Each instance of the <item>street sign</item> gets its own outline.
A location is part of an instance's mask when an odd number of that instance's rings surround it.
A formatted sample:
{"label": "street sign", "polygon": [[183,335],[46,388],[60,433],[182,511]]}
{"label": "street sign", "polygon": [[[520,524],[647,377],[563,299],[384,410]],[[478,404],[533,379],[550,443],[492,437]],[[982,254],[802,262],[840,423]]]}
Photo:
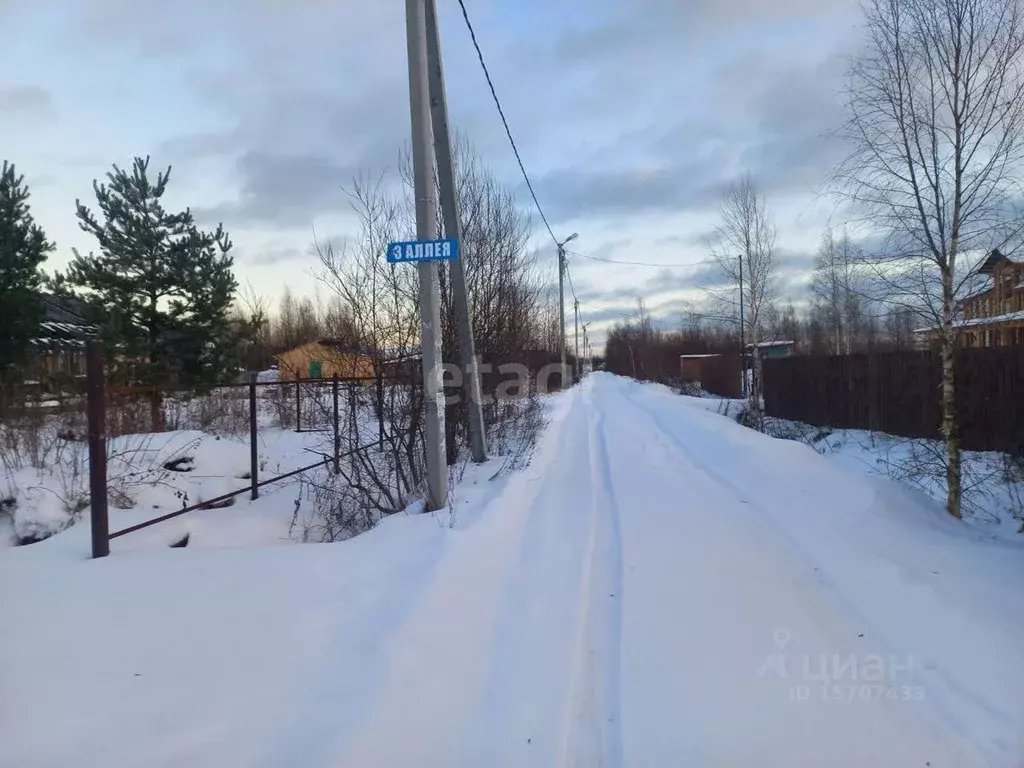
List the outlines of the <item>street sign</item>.
{"label": "street sign", "polygon": [[459,259],[459,246],[457,237],[433,240],[400,242],[390,243],[387,248],[387,263],[396,263],[451,260]]}

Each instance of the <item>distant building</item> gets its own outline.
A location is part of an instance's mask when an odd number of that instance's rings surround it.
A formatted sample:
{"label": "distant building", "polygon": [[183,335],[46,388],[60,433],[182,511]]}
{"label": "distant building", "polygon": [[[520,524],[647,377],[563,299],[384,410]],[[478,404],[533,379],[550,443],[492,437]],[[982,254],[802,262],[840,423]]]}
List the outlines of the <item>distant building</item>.
{"label": "distant building", "polygon": [[283,381],[312,378],[371,378],[375,376],[374,358],[372,354],[336,339],[325,339],[307,343],[281,353],[277,356],[278,380]]}
{"label": "distant building", "polygon": [[711,359],[721,356],[717,354],[685,354],[680,356],[680,373],[681,381],[685,384],[691,384],[699,386],[705,377],[702,374],[703,368],[708,364]]}
{"label": "distant building", "polygon": [[739,354],[680,354],[680,379],[684,388],[689,385],[722,397],[737,398],[742,397],[742,377]]}
{"label": "distant building", "polygon": [[791,340],[774,340],[761,342],[756,345],[748,344],[746,348],[751,355],[756,347],[762,359],[779,358],[785,358],[793,355],[795,346],[795,342]]}
{"label": "distant building", "polygon": [[977,347],[1006,346],[1024,343],[1024,264],[1013,261],[1002,255],[996,248],[978,270],[989,279],[989,287],[964,299],[962,303],[958,333],[961,346]]}
{"label": "distant building", "polygon": [[73,378],[85,376],[85,344],[87,339],[97,334],[98,329],[85,319],[85,312],[80,302],[69,297],[47,294],[40,294],[44,315],[37,334],[32,341],[35,356],[33,368],[43,378],[62,376]]}
{"label": "distant building", "polygon": [[382,351],[382,358],[379,364],[379,369],[382,376],[386,378],[400,378],[415,381],[421,377],[422,363],[421,351],[417,349],[391,349]]}
{"label": "distant building", "polygon": [[[1024,263],[1014,261],[1003,255],[998,249],[994,249],[979,268],[978,272],[986,282],[986,287],[962,299],[958,304],[954,324],[957,330],[957,344],[964,347],[992,347],[1024,344]],[[935,339],[938,332],[936,326],[914,329],[922,346],[926,346]]]}

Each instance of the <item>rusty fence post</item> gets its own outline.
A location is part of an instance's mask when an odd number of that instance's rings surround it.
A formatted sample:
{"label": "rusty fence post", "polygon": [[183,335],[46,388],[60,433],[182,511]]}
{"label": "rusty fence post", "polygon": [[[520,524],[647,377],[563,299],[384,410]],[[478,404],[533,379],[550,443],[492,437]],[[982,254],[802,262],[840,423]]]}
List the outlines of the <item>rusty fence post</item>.
{"label": "rusty fence post", "polygon": [[258,431],[257,414],[257,395],[256,390],[257,372],[250,372],[249,399],[250,452],[250,460],[251,500],[255,500],[259,497],[258,482],[258,448],[257,435]]}
{"label": "rusty fence post", "polygon": [[359,432],[357,417],[358,399],[356,388],[359,384],[353,382],[348,385],[349,407],[349,437],[351,449],[356,449],[361,443]]}
{"label": "rusty fence post", "polygon": [[378,428],[378,451],[384,451],[384,400],[383,377],[382,372],[378,369],[376,379],[376,392],[377,406]]}
{"label": "rusty fence post", "polygon": [[109,555],[109,536],[105,410],[104,363],[102,341],[90,340],[87,345],[86,361],[87,381],[87,406],[90,491],[90,513],[93,559]]}
{"label": "rusty fence post", "polygon": [[340,474],[340,445],[341,441],[340,436],[339,411],[339,381],[336,373],[332,379],[333,419],[333,443],[334,447],[333,466],[335,475]]}

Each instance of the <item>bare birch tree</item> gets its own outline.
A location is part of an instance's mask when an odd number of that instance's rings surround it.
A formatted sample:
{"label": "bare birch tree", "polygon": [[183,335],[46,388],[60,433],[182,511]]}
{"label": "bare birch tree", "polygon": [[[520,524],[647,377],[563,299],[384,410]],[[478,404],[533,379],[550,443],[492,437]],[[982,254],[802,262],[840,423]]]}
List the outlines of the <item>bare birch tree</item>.
{"label": "bare birch tree", "polygon": [[862,254],[846,233],[840,238],[836,239],[831,230],[827,230],[823,236],[821,245],[814,259],[814,268],[810,288],[813,303],[831,334],[834,354],[851,353],[855,345],[854,341],[862,329],[862,304],[859,268]]}
{"label": "bare birch tree", "polygon": [[883,288],[887,302],[926,314],[934,325],[942,363],[942,434],[946,444],[947,509],[952,516],[961,517],[961,457],[957,430],[954,367],[957,298],[977,280],[976,266],[987,250],[1016,236],[1020,220],[1008,215],[1013,199],[1020,194],[1015,176],[1020,166],[1024,117],[1024,79],[1020,68],[1024,34],[1018,0],[864,0],[866,48],[851,64],[847,94],[848,121],[842,134],[851,144],[850,154],[838,171],[839,190],[867,222],[889,234],[887,252],[870,260],[873,279]]}
{"label": "bare birch tree", "polygon": [[764,199],[751,176],[747,175],[731,186],[724,195],[721,207],[721,222],[716,228],[710,245],[713,258],[717,261],[724,279],[722,284],[706,289],[713,311],[721,320],[739,323],[741,302],[745,340],[753,345],[755,366],[754,385],[749,392],[750,408],[759,414],[761,405],[760,393],[761,368],[758,344],[762,339],[766,310],[776,294],[777,270],[775,255],[776,230]]}

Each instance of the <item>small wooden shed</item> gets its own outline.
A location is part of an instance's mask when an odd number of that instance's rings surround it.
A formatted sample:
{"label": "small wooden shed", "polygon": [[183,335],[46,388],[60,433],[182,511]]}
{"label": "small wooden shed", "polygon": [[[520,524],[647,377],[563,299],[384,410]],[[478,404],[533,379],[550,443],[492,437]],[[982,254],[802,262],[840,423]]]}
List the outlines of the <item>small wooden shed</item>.
{"label": "small wooden shed", "polygon": [[[760,342],[756,345],[757,351],[762,359],[788,358],[794,354],[795,342],[791,340],[772,340]],[[755,345],[751,344],[747,344],[747,350],[753,353]]]}
{"label": "small wooden shed", "polygon": [[311,378],[372,378],[375,374],[374,356],[335,339],[320,339],[296,347],[278,355],[278,380],[283,381]]}

